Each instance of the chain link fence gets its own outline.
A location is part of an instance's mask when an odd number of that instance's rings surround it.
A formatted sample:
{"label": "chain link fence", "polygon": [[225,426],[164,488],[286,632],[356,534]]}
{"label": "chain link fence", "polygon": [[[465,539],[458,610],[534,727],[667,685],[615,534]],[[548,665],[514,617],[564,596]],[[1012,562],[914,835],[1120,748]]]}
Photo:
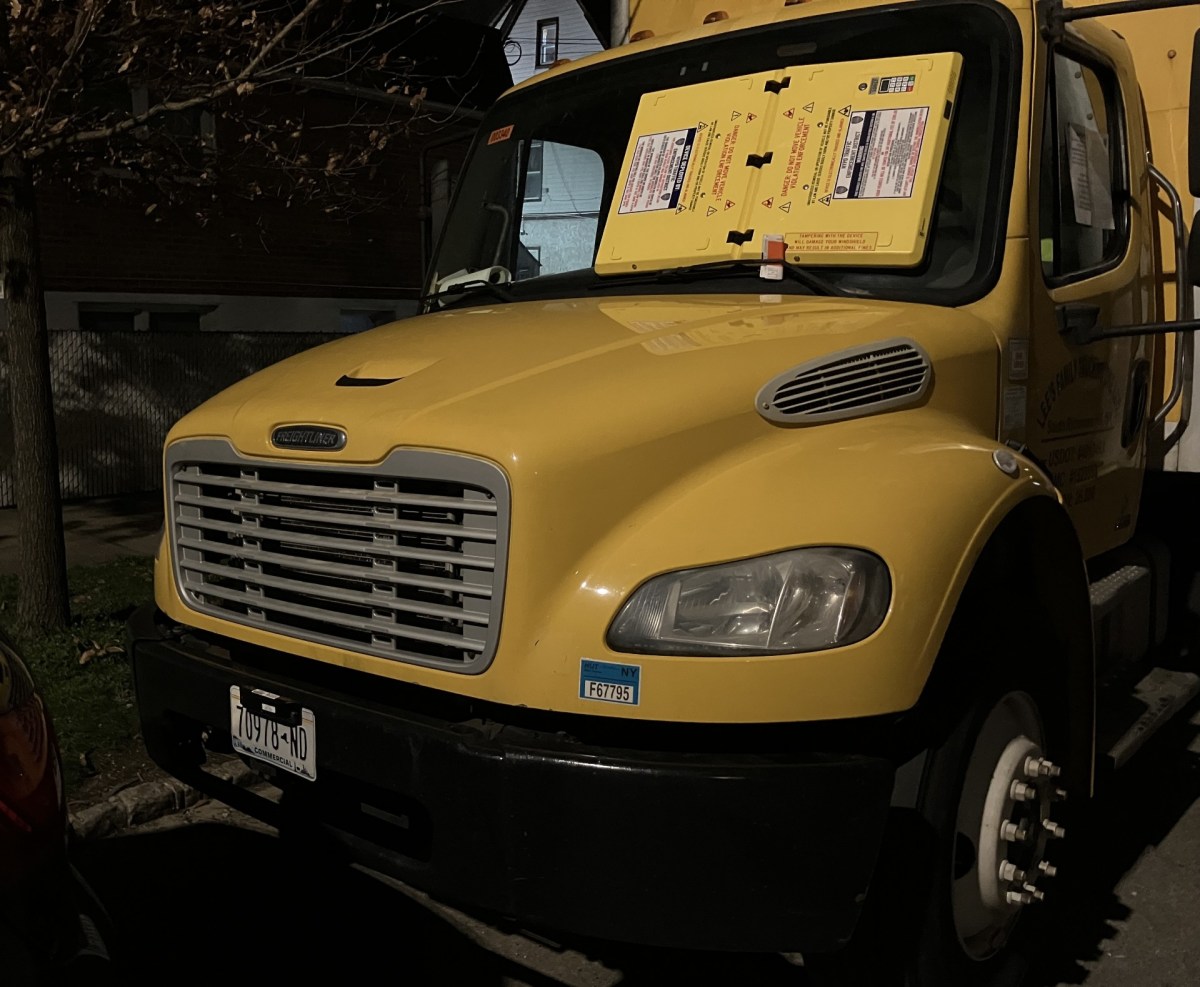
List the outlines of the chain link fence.
{"label": "chain link fence", "polygon": [[[226,387],[256,371],[313,346],[341,337],[325,333],[169,333],[64,331],[50,333],[50,354],[63,495],[67,499],[109,496],[161,488],[161,449],[168,429],[185,413]],[[12,471],[13,454],[7,374],[0,364],[0,508],[15,505]]]}

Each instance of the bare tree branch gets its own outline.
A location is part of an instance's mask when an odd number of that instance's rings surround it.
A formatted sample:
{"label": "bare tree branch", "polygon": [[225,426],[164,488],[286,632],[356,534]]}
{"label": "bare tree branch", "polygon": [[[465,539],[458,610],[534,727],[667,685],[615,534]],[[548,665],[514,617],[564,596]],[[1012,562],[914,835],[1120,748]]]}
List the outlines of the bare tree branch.
{"label": "bare tree branch", "polygon": [[[57,148],[86,142],[103,140],[144,125],[163,113],[176,113],[214,102],[231,93],[241,95],[248,90],[244,87],[253,86],[258,70],[270,53],[310,16],[323,0],[308,0],[302,10],[295,15],[274,35],[236,76],[209,90],[184,100],[159,102],[141,113],[132,115],[107,126],[55,137],[26,149],[23,156],[33,159]],[[12,152],[13,148],[0,144],[0,157]]]}

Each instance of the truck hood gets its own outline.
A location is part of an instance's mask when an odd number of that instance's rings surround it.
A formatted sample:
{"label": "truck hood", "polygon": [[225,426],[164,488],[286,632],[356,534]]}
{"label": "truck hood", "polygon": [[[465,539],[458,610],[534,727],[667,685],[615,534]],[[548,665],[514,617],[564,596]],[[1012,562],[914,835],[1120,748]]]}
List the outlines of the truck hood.
{"label": "truck hood", "polygon": [[755,396],[764,383],[793,365],[849,348],[896,337],[911,337],[925,348],[934,364],[934,385],[924,403],[969,420],[983,432],[994,432],[995,390],[978,385],[994,380],[998,346],[989,326],[963,311],[902,303],[795,296],[709,296],[558,300],[460,308],[403,321],[330,343],[281,362],[224,391],[178,423],[169,439],[200,435],[226,436],[244,455],[274,457],[288,455],[270,444],[276,426],[301,423],[344,428],[348,441],[339,452],[303,452],[304,459],[356,463],[377,462],[398,446],[435,448],[487,457],[505,467],[559,468],[584,456],[594,461],[623,449],[677,439],[697,431],[705,437],[687,458],[693,463],[726,442],[740,443],[781,430],[755,413]]}

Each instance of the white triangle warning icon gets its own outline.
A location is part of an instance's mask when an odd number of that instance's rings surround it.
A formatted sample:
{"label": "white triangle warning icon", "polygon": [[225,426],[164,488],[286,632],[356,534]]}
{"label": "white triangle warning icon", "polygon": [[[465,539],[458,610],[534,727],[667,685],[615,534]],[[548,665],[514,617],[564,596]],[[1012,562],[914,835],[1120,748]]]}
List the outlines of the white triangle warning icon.
{"label": "white triangle warning icon", "polygon": [[735,203],[731,200],[727,200],[724,208],[727,210],[735,206]]}
{"label": "white triangle warning icon", "polygon": [[811,102],[803,106],[804,111],[809,113],[814,112],[815,108],[815,102]]}
{"label": "white triangle warning icon", "polygon": [[792,205],[792,201],[788,200],[780,204],[779,209],[786,213],[790,213]]}
{"label": "white triangle warning icon", "polygon": [[676,207],[675,213],[678,214],[687,211],[685,206],[680,205]]}
{"label": "white triangle warning icon", "polygon": [[767,208],[772,208],[774,200],[772,196],[762,201],[762,205]]}
{"label": "white triangle warning icon", "polygon": [[733,110],[730,119],[735,120],[741,117],[743,115],[739,112],[741,111]]}
{"label": "white triangle warning icon", "polygon": [[785,111],[784,114],[785,118],[792,119],[794,116],[795,110],[794,106]]}
{"label": "white triangle warning icon", "polygon": [[706,129],[708,125],[705,121],[700,121],[697,126],[697,131],[702,131]]}
{"label": "white triangle warning icon", "polygon": [[706,216],[710,217],[719,210],[715,207],[710,205],[707,209]]}
{"label": "white triangle warning icon", "polygon": [[832,196],[831,195],[827,195],[818,199],[823,205],[830,206]]}
{"label": "white triangle warning icon", "polygon": [[757,115],[750,111],[747,115],[747,120],[752,121],[756,119]]}
{"label": "white triangle warning icon", "polygon": [[839,110],[840,114],[847,117],[850,115],[852,107],[848,105]]}

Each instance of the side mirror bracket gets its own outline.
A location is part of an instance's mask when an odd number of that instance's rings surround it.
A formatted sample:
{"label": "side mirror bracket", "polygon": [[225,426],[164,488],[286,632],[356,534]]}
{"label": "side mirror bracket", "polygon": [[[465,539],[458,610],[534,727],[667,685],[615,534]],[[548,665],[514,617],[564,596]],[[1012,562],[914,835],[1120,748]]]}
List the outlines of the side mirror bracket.
{"label": "side mirror bracket", "polygon": [[1060,334],[1073,345],[1085,345],[1111,339],[1193,332],[1200,330],[1200,319],[1193,319],[1145,323],[1137,325],[1106,327],[1099,326],[1099,306],[1085,304],[1069,303],[1056,307],[1056,318]]}

